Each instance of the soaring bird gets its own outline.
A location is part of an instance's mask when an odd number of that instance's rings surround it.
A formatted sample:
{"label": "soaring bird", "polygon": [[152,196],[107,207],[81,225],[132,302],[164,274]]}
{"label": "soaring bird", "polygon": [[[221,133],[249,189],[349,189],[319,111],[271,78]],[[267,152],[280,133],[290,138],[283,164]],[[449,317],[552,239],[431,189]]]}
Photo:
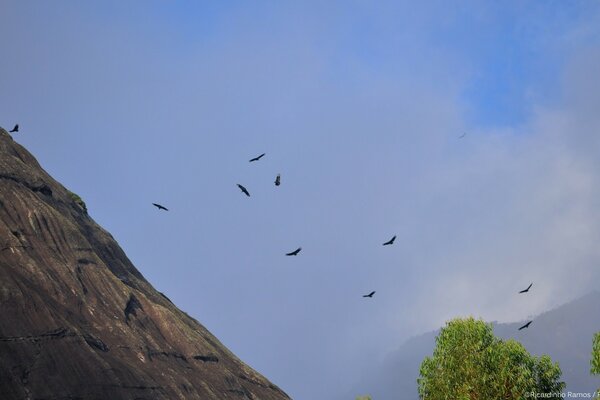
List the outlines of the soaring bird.
{"label": "soaring bird", "polygon": [[165,207],[161,205],[156,203],[151,203],[156,207],[157,207],[158,210],[163,210],[167,211],[169,210]]}
{"label": "soaring bird", "polygon": [[250,194],[246,188],[240,184],[237,184],[237,185],[243,193],[247,195],[249,198],[250,196]]}
{"label": "soaring bird", "polygon": [[295,250],[289,253],[286,253],[286,256],[297,256],[298,254],[302,249],[301,247],[300,247]]}
{"label": "soaring bird", "polygon": [[368,298],[372,298],[375,293],[376,293],[376,291],[372,291],[372,292],[366,295],[364,295],[361,297]]}
{"label": "soaring bird", "polygon": [[466,132],[464,133],[460,136],[458,137],[460,138],[464,138],[466,136]]}
{"label": "soaring bird", "polygon": [[521,291],[518,292],[520,293],[527,293],[532,286],[533,284],[532,282],[527,288]]}
{"label": "soaring bird", "polygon": [[262,153],[262,154],[256,157],[249,160],[249,162],[252,162],[260,160],[263,156],[265,156],[266,153]]}
{"label": "soaring bird", "polygon": [[524,325],[522,326],[518,329],[519,331],[523,329],[528,328],[533,321],[530,321],[528,322]]}
{"label": "soaring bird", "polygon": [[11,131],[8,131],[11,133],[20,131],[19,130],[19,126],[17,123]]}
{"label": "soaring bird", "polygon": [[275,182],[274,182],[276,186],[279,186],[281,184],[280,179],[280,174],[277,174]]}
{"label": "soaring bird", "polygon": [[394,235],[390,240],[384,243],[383,242],[383,246],[389,245],[393,244],[396,238],[396,235]]}

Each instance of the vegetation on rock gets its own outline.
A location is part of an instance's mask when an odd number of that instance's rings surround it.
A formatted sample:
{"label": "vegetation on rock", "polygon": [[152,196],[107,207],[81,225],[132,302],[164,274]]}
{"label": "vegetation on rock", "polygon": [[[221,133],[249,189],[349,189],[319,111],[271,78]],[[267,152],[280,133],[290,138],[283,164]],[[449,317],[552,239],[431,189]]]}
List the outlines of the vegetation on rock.
{"label": "vegetation on rock", "polygon": [[69,195],[72,200],[83,209],[86,214],[88,212],[86,204],[80,196],[73,192],[69,191]]}

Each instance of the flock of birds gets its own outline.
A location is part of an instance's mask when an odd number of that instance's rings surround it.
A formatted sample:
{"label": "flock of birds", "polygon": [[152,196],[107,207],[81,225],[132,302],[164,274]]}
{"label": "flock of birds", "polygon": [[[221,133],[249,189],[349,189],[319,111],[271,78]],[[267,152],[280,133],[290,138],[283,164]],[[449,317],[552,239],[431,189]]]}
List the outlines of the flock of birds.
{"label": "flock of birds", "polygon": [[[301,251],[303,247],[298,247],[298,248],[288,253],[285,253],[286,256],[297,256]],[[242,185],[238,183],[237,185],[240,190],[244,194],[248,197],[251,196],[248,190]],[[157,203],[152,203],[158,210],[169,211],[167,207]],[[265,153],[260,154],[260,155],[250,159],[249,162],[257,162],[267,154]],[[392,238],[382,244],[384,246],[393,245],[396,238],[396,234]],[[281,175],[277,173],[274,183],[277,187],[281,185]],[[529,327],[533,321],[531,320],[525,324],[517,329],[520,331]],[[528,293],[534,283],[531,283],[527,288],[518,292],[520,294]],[[362,296],[364,298],[372,298],[377,291],[371,291],[371,292]],[[16,124],[13,129],[8,132],[12,133],[19,132],[19,124]],[[458,138],[461,139],[467,135],[464,133]]]}
{"label": "flock of birds", "polygon": [[[241,191],[244,194],[249,198],[251,196],[248,190],[242,184],[237,184],[237,186]],[[303,247],[298,247],[298,248],[288,253],[285,253],[286,256],[297,256],[301,251]],[[168,211],[168,208],[163,205],[156,203],[152,203],[159,211],[161,210]],[[382,244],[384,246],[392,245],[396,239],[396,234],[392,238]],[[265,153],[260,154],[260,155],[250,159],[249,162],[255,162],[259,160],[267,154]],[[277,173],[274,183],[276,186],[280,186],[281,182],[281,175]],[[363,295],[362,297],[367,298],[372,298],[376,291],[373,291],[368,294]]]}
{"label": "flock of birds", "polygon": [[[301,251],[303,247],[298,247],[298,248],[288,253],[285,253],[286,256],[297,256]],[[244,194],[249,197],[251,196],[247,188],[242,185],[238,183],[237,185],[240,190]],[[395,241],[397,236],[395,234],[392,238],[382,244],[384,246],[393,245]],[[259,160],[267,154],[265,153],[260,154],[260,155],[250,159],[249,162],[255,162]],[[159,210],[169,211],[168,209],[162,205],[155,203],[151,203]],[[282,175],[278,174],[274,182],[277,187],[281,184],[281,176]],[[522,326],[518,328],[519,331],[525,329],[529,327],[533,321],[529,321]],[[519,291],[519,294],[528,293],[534,283],[531,283],[526,289]],[[371,298],[375,295],[376,291],[371,291],[371,292],[362,296],[364,298]],[[462,139],[465,137],[466,133],[458,137]]]}

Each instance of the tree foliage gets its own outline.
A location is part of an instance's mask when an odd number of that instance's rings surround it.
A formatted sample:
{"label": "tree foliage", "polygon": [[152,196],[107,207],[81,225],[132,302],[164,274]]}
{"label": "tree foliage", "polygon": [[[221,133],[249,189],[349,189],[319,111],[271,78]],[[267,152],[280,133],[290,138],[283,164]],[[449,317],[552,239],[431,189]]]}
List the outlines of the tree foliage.
{"label": "tree foliage", "polygon": [[523,399],[526,393],[554,393],[562,391],[564,383],[560,381],[561,371],[557,363],[553,363],[548,356],[537,357],[531,356],[521,344],[514,340],[503,341],[494,336],[492,326],[480,320],[470,318],[452,320],[442,329],[436,339],[436,346],[432,357],[425,358],[421,365],[418,383],[418,390],[421,399],[434,400],[490,400]]}
{"label": "tree foliage", "polygon": [[591,364],[591,373],[594,374],[600,374],[600,332],[599,332],[597,333],[596,333],[593,340],[593,344]]}

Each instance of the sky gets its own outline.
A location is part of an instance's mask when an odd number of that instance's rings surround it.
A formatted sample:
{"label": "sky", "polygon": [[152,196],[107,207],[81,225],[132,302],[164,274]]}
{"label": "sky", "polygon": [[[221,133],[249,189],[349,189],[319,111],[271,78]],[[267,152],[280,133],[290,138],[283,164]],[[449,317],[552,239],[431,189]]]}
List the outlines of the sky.
{"label": "sky", "polygon": [[[233,352],[296,399],[342,399],[365,372],[410,337],[439,327],[453,317],[473,315],[491,321],[520,321],[597,289],[600,276],[600,157],[600,3],[595,1],[465,1],[451,5],[443,1],[308,1],[300,2],[28,1],[4,0],[0,5],[0,89],[0,125],[9,129],[18,122],[22,131],[14,135],[58,181],[84,198],[91,216],[114,236],[140,271],[157,288],[216,335]],[[533,282],[532,291],[526,299],[515,293]],[[250,199],[237,190],[237,182],[249,188]],[[301,246],[303,250],[296,258],[283,255]],[[157,212],[152,202],[164,204],[170,212]],[[247,160],[262,153],[267,155],[255,164]],[[394,246],[380,245],[397,234]],[[280,172],[282,184],[276,188],[272,182]],[[376,289],[372,300],[361,296]]]}

